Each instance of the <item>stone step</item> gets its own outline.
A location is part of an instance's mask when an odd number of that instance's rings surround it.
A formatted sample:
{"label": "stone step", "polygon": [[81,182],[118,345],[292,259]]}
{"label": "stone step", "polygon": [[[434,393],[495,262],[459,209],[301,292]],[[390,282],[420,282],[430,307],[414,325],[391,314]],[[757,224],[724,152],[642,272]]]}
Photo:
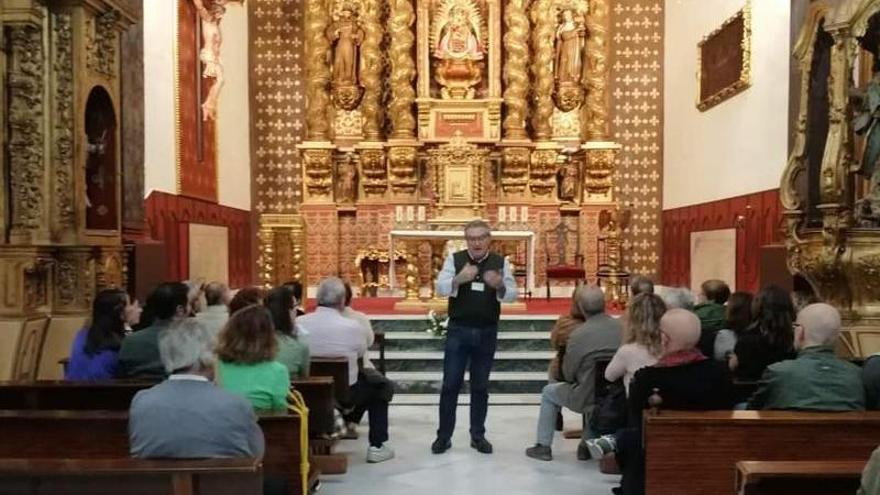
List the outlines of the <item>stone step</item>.
{"label": "stone step", "polygon": [[[500,351],[496,353],[492,370],[512,372],[520,371],[529,372],[546,372],[551,358],[555,355],[552,351]],[[386,353],[386,371],[443,371],[443,351],[392,351]],[[378,351],[371,351],[370,357],[374,364],[378,362]]]}
{"label": "stone step", "polygon": [[[393,332],[420,332],[425,333],[429,326],[429,322],[425,316],[415,315],[394,315],[392,316],[370,316],[371,323],[374,331],[383,331],[387,335]],[[499,333],[512,332],[550,332],[558,316],[539,316],[530,318],[523,316],[516,319],[506,319],[503,315],[499,325]]]}
{"label": "stone step", "polygon": [[[388,332],[386,336],[386,351],[443,351],[445,344],[445,339],[438,337],[426,332]],[[550,332],[499,332],[497,347],[498,351],[545,351],[551,349],[549,340]]]}
{"label": "stone step", "polygon": [[[547,382],[547,372],[514,372],[494,371],[490,374],[489,393],[514,394],[539,394]],[[439,394],[442,387],[442,371],[410,371],[408,372],[388,372],[387,377],[395,382],[397,391],[406,394]],[[462,390],[465,394],[469,392],[469,373],[465,373],[465,384]]]}
{"label": "stone step", "polygon": [[[489,405],[536,405],[540,404],[540,394],[499,394],[489,394]],[[439,405],[439,394],[408,394],[400,393],[395,395],[391,404],[394,405],[412,405],[435,406]],[[458,398],[458,405],[470,405],[470,394],[460,394]]]}

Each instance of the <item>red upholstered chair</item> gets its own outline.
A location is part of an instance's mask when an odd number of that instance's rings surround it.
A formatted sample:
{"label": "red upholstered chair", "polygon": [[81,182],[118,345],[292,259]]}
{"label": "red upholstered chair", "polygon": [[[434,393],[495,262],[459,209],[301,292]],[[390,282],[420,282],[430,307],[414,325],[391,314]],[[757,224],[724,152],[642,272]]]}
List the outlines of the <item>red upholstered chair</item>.
{"label": "red upholstered chair", "polygon": [[[544,237],[546,260],[546,298],[550,300],[550,283],[552,279],[561,280],[576,280],[576,286],[580,285],[586,277],[584,266],[584,256],[580,253],[579,234],[578,229],[572,229],[561,221],[556,227],[545,232]],[[566,252],[570,234],[574,234],[578,247],[574,256],[573,264],[566,263]],[[556,240],[556,259],[552,260],[549,239],[552,235]]]}

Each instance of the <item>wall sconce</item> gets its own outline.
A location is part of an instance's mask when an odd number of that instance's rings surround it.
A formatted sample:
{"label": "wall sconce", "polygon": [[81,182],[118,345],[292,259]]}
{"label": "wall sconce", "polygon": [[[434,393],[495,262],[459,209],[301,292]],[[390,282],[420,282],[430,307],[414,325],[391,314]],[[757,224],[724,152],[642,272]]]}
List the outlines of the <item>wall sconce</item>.
{"label": "wall sconce", "polygon": [[734,220],[734,227],[738,229],[744,229],[747,221],[748,221],[754,216],[754,211],[750,205],[746,205],[744,213],[737,214]]}

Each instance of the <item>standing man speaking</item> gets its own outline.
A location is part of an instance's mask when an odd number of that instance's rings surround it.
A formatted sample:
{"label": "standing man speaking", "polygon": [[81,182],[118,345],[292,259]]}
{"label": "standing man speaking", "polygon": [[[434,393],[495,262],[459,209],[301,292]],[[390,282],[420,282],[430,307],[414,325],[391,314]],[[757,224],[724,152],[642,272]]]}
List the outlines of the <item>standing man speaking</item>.
{"label": "standing man speaking", "polygon": [[464,380],[465,371],[470,361],[470,423],[471,447],[482,453],[492,454],[492,445],[485,437],[485,421],[488,405],[488,385],[496,347],[501,302],[511,302],[516,299],[517,289],[509,263],[497,253],[490,252],[491,228],[484,220],[475,220],[468,223],[464,229],[467,249],[450,254],[445,261],[436,283],[436,291],[439,296],[449,296],[448,313],[449,319],[444,354],[444,373],[439,412],[439,428],[431,449],[437,455],[451,448],[451,438],[455,425],[458,396]]}

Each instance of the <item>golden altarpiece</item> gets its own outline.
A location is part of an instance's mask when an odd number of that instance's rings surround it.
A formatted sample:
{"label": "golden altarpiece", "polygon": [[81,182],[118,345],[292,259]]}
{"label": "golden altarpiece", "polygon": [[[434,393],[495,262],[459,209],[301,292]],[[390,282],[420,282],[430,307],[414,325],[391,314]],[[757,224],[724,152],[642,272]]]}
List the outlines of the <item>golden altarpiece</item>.
{"label": "golden altarpiece", "polygon": [[840,351],[856,356],[864,356],[880,351],[880,166],[880,128],[877,124],[880,104],[880,0],[860,0],[832,1],[818,0],[812,3],[794,51],[801,71],[800,105],[794,144],[781,184],[788,263],[791,272],[804,278],[821,298],[842,309],[845,330]]}
{"label": "golden altarpiece", "polygon": [[120,33],[135,21],[128,9],[113,0],[4,0],[0,6],[0,126],[3,130],[3,152],[0,157],[4,180],[0,195],[0,225],[4,234],[0,244],[0,272],[3,276],[0,292],[0,319],[58,315],[88,314],[95,291],[105,287],[124,287],[126,262],[121,240]]}
{"label": "golden altarpiece", "polygon": [[[609,1],[605,0],[307,0],[305,15],[306,79],[306,139],[298,146],[303,162],[303,200],[297,215],[261,219],[263,281],[272,282],[281,276],[273,272],[275,235],[307,247],[308,265],[301,274],[287,271],[285,275],[316,277],[337,271],[374,289],[378,285],[406,285],[408,298],[429,292],[447,240],[416,235],[390,252],[389,239],[393,232],[454,232],[474,217],[489,220],[497,230],[531,232],[533,250],[530,285],[540,284],[547,253],[582,254],[588,274],[596,273],[599,212],[615,207],[612,188],[618,146],[608,138],[608,97]],[[406,261],[390,281],[353,264],[366,259]],[[523,241],[504,241],[495,246],[523,264],[528,262]],[[569,226],[573,236],[561,240],[545,234],[561,223]],[[335,260],[311,259],[329,252]]]}

